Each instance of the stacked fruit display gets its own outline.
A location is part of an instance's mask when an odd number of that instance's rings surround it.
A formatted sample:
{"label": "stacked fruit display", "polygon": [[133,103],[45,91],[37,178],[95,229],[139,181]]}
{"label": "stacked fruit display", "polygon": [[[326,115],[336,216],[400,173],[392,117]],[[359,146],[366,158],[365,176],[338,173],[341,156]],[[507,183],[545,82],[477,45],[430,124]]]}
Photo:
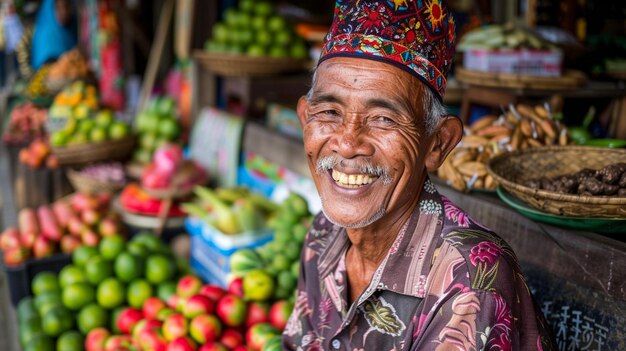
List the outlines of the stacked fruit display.
{"label": "stacked fruit display", "polygon": [[42,98],[48,96],[49,92],[45,83],[51,67],[51,64],[45,64],[40,67],[32,76],[25,89],[25,96],[31,99],[37,99]]}
{"label": "stacked fruit display", "polygon": [[176,279],[184,267],[178,267],[177,262],[170,249],[155,236],[149,233],[140,233],[127,243],[121,235],[115,235],[104,238],[97,247],[81,246],[72,255],[73,263],[63,268],[58,275],[51,272],[43,272],[36,275],[32,282],[33,297],[27,297],[20,301],[17,309],[18,313],[20,341],[25,350],[53,350],[55,341],[57,350],[82,350],[84,344],[87,350],[125,350],[122,337],[112,337],[96,346],[98,335],[108,335],[112,333],[128,333],[128,321],[132,318],[132,312],[126,311],[129,307],[133,311],[143,308],[155,312],[150,316],[156,317],[156,310],[151,300],[168,301],[177,290]]}
{"label": "stacked fruit display", "polygon": [[8,266],[15,266],[23,263],[31,257],[38,258],[48,257],[59,251],[65,253],[71,253],[82,244],[92,246],[98,245],[102,238],[117,235],[121,230],[120,223],[115,215],[109,212],[109,195],[92,195],[81,193],[76,193],[67,199],[59,199],[51,205],[41,205],[37,209],[29,208],[22,208],[18,214],[18,227],[8,227],[0,236],[0,248],[3,252],[4,263]]}
{"label": "stacked fruit display", "polygon": [[508,110],[501,116],[486,115],[475,121],[472,125],[465,129],[466,133],[459,144],[450,154],[438,170],[438,176],[446,181],[454,188],[460,191],[467,191],[473,189],[495,189],[496,184],[493,178],[487,173],[486,164],[494,155],[507,151],[552,145],[566,145],[570,143],[569,132],[566,126],[559,121],[559,114],[551,113],[549,105],[540,105],[532,106],[524,104],[510,105]]}
{"label": "stacked fruit display", "polygon": [[64,88],[60,93],[55,96],[53,103],[49,110],[49,117],[52,119],[64,119],[69,117],[73,117],[77,119],[85,118],[94,113],[98,108],[99,104],[96,87],[94,85],[88,84],[82,81],[78,80]]}
{"label": "stacked fruit display", "polygon": [[[234,283],[227,290],[215,285],[205,284],[195,275],[184,275],[178,282],[173,289],[162,295],[148,297],[140,307],[129,307],[122,309],[117,318],[113,333],[104,328],[92,329],[86,336],[85,350],[125,350],[129,349],[148,350],[182,350],[186,351],[231,350],[246,351],[279,350],[276,340],[280,341],[280,333],[285,327],[294,305],[286,301],[278,301],[271,303],[250,301],[242,293],[240,284]],[[274,348],[270,348],[271,343],[275,344]]]}
{"label": "stacked fruit display", "polygon": [[308,50],[303,39],[298,36],[286,19],[277,14],[276,10],[269,1],[241,0],[238,8],[230,8],[225,11],[223,21],[216,23],[212,29],[212,38],[205,43],[205,50],[209,52],[220,52],[240,54],[256,57],[287,57],[302,59],[308,57]]}
{"label": "stacked fruit display", "polygon": [[274,240],[256,249],[246,249],[237,251],[231,256],[230,265],[233,275],[242,278],[244,294],[254,300],[293,299],[300,267],[299,261],[302,245],[313,217],[309,212],[307,202],[299,195],[292,193],[280,206],[275,215],[269,223],[270,228],[274,229]]}
{"label": "stacked fruit display", "polygon": [[137,116],[134,127],[138,136],[139,146],[133,155],[133,159],[142,164],[149,163],[152,159],[154,153],[159,146],[166,142],[175,142],[179,138],[181,131],[181,126],[179,121],[176,116],[176,103],[172,98],[166,97],[157,97],[150,101],[145,109]]}
{"label": "stacked fruit display", "polygon": [[47,110],[45,109],[36,107],[32,102],[26,102],[18,105],[13,108],[10,114],[9,122],[3,134],[3,142],[8,145],[17,145],[31,142],[35,138],[40,138],[44,136],[45,132],[45,124],[47,120]]}
{"label": "stacked fruit display", "polygon": [[109,110],[94,111],[93,116],[84,116],[79,118],[75,116],[69,116],[66,121],[64,127],[52,133],[50,137],[50,144],[54,147],[60,147],[90,143],[94,143],[103,142],[109,140],[120,140],[130,136],[130,128],[125,122],[116,119],[113,112]]}
{"label": "stacked fruit display", "polygon": [[196,202],[183,204],[183,210],[188,214],[196,217],[225,234],[230,235],[235,235],[241,233],[251,233],[268,226],[269,219],[277,209],[277,205],[270,200],[258,194],[251,192],[246,188],[240,187],[226,187],[218,188],[214,190],[206,187],[196,186],[193,191],[197,198]]}

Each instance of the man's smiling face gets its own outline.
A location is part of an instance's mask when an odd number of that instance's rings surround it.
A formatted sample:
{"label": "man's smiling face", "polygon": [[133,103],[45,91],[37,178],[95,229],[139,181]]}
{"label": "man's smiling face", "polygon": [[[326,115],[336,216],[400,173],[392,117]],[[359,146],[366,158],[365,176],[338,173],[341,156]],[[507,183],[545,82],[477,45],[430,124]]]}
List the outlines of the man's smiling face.
{"label": "man's smiling face", "polygon": [[431,139],[424,134],[424,112],[421,103],[423,84],[410,74],[392,65],[366,59],[337,57],[326,60],[318,67],[310,94],[298,103],[298,114],[303,126],[304,144],[310,168],[322,201],[324,212],[331,221],[344,227],[355,228],[365,227],[389,215],[406,212],[415,204],[426,173],[424,162]]}

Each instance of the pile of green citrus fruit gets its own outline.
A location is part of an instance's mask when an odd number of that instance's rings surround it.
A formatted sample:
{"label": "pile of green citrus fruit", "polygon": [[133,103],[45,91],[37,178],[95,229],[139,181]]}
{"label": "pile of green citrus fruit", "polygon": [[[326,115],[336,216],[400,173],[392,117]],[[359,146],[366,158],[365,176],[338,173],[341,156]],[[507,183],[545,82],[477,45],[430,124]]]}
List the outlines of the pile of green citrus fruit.
{"label": "pile of green citrus fruit", "polygon": [[156,97],[149,102],[145,109],[137,115],[135,123],[135,128],[138,135],[139,146],[133,155],[133,159],[138,162],[144,164],[149,163],[152,159],[152,155],[159,146],[167,142],[174,142],[179,138],[181,131],[181,124],[176,116],[177,112],[176,102],[171,97]]}
{"label": "pile of green citrus fruit", "polygon": [[72,255],[72,264],[65,266],[58,274],[46,271],[36,274],[32,281],[33,296],[24,297],[19,303],[17,309],[19,324],[19,339],[24,350],[82,350],[85,336],[92,330],[98,328],[105,328],[113,331],[117,330],[117,317],[122,310],[127,307],[141,308],[145,300],[156,295],[165,300],[175,293],[177,279],[186,268],[180,260],[175,259],[169,247],[151,233],[140,233],[127,242],[123,237],[116,235],[103,238],[98,246],[80,246]]}
{"label": "pile of green citrus fruit", "polygon": [[224,13],[223,20],[215,24],[212,29],[212,37],[205,44],[205,50],[209,52],[219,52],[241,54],[256,57],[288,57],[300,59],[308,58],[308,50],[303,39],[296,34],[288,21],[277,13],[273,5],[267,1],[241,0],[238,7],[229,8]]}
{"label": "pile of green citrus fruit", "polygon": [[82,118],[78,118],[73,116],[68,117],[64,127],[52,133],[50,137],[50,142],[52,146],[57,147],[89,143],[95,143],[110,140],[117,140],[122,139],[130,135],[130,127],[123,121],[116,119],[112,111],[108,110],[101,110],[96,112],[93,116],[86,116]]}
{"label": "pile of green citrus fruit", "polygon": [[287,299],[292,299],[296,288],[300,265],[300,253],[306,235],[313,218],[308,208],[306,200],[297,194],[291,193],[288,197],[280,206],[275,215],[268,224],[274,231],[274,240],[256,249],[243,249],[232,254],[230,261],[231,272],[234,276],[243,278],[243,287],[245,295],[251,300],[260,301]]}

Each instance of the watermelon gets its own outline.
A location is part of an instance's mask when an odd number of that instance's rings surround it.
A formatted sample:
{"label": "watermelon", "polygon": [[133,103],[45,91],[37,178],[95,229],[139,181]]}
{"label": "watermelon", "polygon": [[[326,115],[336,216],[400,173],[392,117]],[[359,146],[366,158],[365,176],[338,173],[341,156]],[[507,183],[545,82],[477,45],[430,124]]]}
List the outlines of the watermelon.
{"label": "watermelon", "polygon": [[230,265],[232,273],[236,276],[240,277],[244,275],[248,272],[257,269],[264,268],[264,262],[257,252],[251,249],[242,249],[235,252],[231,255],[230,261]]}

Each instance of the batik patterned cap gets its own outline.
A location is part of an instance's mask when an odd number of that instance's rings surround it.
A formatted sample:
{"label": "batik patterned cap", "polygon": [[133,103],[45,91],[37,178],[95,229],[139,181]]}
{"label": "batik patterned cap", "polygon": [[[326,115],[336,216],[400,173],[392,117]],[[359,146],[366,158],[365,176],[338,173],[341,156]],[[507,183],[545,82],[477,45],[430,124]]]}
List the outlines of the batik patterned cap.
{"label": "batik patterned cap", "polygon": [[338,56],[367,58],[393,64],[419,78],[435,91],[438,97],[442,98],[446,85],[446,77],[450,69],[455,48],[455,28],[454,21],[446,6],[439,0],[336,0],[333,23],[326,37],[318,64],[329,58]]}

